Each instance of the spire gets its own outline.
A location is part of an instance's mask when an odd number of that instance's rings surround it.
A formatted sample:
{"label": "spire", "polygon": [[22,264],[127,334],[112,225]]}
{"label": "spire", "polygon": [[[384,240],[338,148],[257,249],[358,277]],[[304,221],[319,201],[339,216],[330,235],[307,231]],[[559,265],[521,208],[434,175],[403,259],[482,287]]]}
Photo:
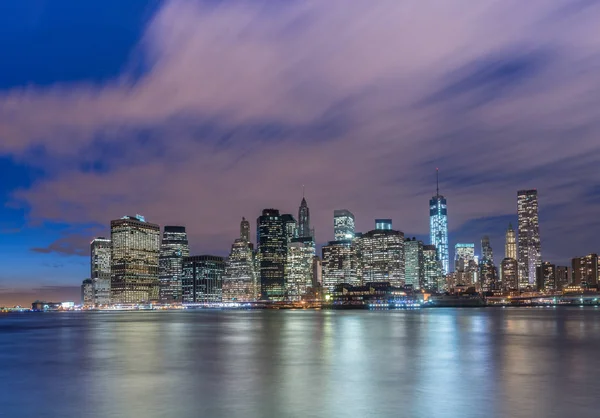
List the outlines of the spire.
{"label": "spire", "polygon": [[436,196],[439,196],[439,168],[436,168]]}

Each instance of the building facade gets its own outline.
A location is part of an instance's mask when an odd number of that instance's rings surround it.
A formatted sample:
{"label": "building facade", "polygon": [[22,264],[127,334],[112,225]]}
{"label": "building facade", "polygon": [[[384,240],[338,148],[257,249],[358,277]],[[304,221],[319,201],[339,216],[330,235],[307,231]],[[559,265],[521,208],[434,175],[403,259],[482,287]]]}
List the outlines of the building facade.
{"label": "building facade", "polygon": [[287,250],[288,238],[291,243],[291,237],[289,237],[289,229],[285,227],[292,222],[285,222],[277,209],[265,209],[257,220],[257,246],[261,291],[261,298],[277,301],[284,301],[285,289],[285,263],[287,259]]}
{"label": "building facade", "polygon": [[389,282],[392,286],[401,287],[405,285],[405,268],[404,235],[402,232],[389,229],[376,229],[361,235],[356,241],[356,252],[358,263],[358,277],[361,283],[372,282]]}
{"label": "building facade", "polygon": [[470,261],[475,261],[475,253],[474,249],[476,244],[470,243],[457,243],[455,246],[455,271],[465,271],[468,269]]}
{"label": "building facade", "polygon": [[222,280],[225,268],[225,262],[223,257],[208,255],[194,256],[183,258],[182,292],[182,301],[184,304],[195,303],[218,303],[222,302]]}
{"label": "building facade", "polygon": [[582,286],[598,286],[598,255],[593,253],[582,257],[577,257],[572,259],[572,273],[573,277],[572,284]]}
{"label": "building facade", "polygon": [[346,240],[350,240],[354,239],[355,235],[355,219],[353,214],[349,210],[343,209],[334,210],[334,240],[339,241]]}
{"label": "building facade", "polygon": [[487,292],[496,290],[500,290],[500,284],[499,282],[496,268],[491,260],[483,257],[479,264],[479,278],[482,291]]}
{"label": "building facade", "polygon": [[157,224],[148,223],[142,215],[126,216],[120,219],[111,221],[111,235],[112,247],[111,256],[111,303],[116,304],[133,304],[153,302],[158,301],[159,295],[159,263],[160,241],[160,228]]}
{"label": "building facade", "polygon": [[314,238],[314,232],[311,228],[310,223],[310,211],[305,198],[303,197],[301,203],[299,207],[298,216],[298,232],[297,236],[300,238]]}
{"label": "building facade", "polygon": [[536,286],[538,291],[550,292],[554,292],[557,288],[556,283],[556,266],[548,262],[544,262],[536,269],[538,270],[536,274],[537,280]]}
{"label": "building facade", "polygon": [[442,267],[437,255],[437,248],[433,245],[423,245],[423,275],[424,281],[420,287],[428,291],[435,292],[440,292],[444,290],[445,284],[444,276],[442,273]]}
{"label": "building facade", "polygon": [[82,282],[81,289],[81,304],[86,307],[90,307],[94,306],[94,292],[93,283],[92,279],[86,279]]}
{"label": "building facade", "polygon": [[91,278],[93,285],[94,305],[100,306],[111,304],[111,240],[103,237],[98,237],[93,240],[90,245],[91,249],[91,260],[90,264],[91,268]]}
{"label": "building facade", "polygon": [[510,291],[516,291],[519,289],[518,272],[518,267],[517,260],[512,258],[503,258],[501,265],[501,280],[503,289]]}
{"label": "building facade", "polygon": [[181,294],[183,263],[183,259],[189,256],[189,246],[188,239],[185,227],[181,226],[165,226],[160,249],[159,264],[159,280],[160,284],[159,293],[159,299],[161,303],[170,303],[181,302]]}
{"label": "building facade", "polygon": [[356,285],[360,284],[357,274],[357,264],[356,251],[352,240],[343,240],[341,241],[331,241],[326,245],[322,247],[322,277],[323,287],[330,292],[339,284],[349,284]]}
{"label": "building facade", "polygon": [[392,230],[392,219],[375,219],[375,229],[378,230]]}
{"label": "building facade", "polygon": [[494,263],[493,252],[489,237],[489,236],[485,235],[487,236],[483,236],[481,241],[482,261],[490,261],[493,265]]}
{"label": "building facade", "polygon": [[444,275],[448,274],[450,271],[449,257],[448,234],[447,200],[443,196],[439,194],[439,186],[437,189],[436,195],[430,199],[430,244],[435,245],[438,251],[438,255],[439,259],[442,264],[442,271]]}
{"label": "building facade", "polygon": [[528,286],[533,287],[536,285],[536,273],[537,269],[541,264],[541,250],[539,229],[538,200],[537,190],[522,190],[518,192],[517,206],[518,214],[518,255],[519,277],[520,287],[524,288]]}
{"label": "building facade", "polygon": [[260,292],[256,267],[255,254],[253,250],[253,246],[250,242],[250,226],[248,221],[243,217],[240,226],[240,237],[234,241],[229,255],[225,262],[225,267],[222,286],[222,300],[225,302],[252,302],[257,300]]}
{"label": "building facade", "polygon": [[517,260],[517,251],[516,234],[514,228],[510,222],[505,235],[505,258],[509,258]]}
{"label": "building facade", "polygon": [[292,240],[288,245],[287,254],[287,259],[285,267],[285,272],[286,300],[295,301],[300,301],[303,296],[307,293],[308,289],[312,287],[313,264],[313,260],[315,256],[315,244],[311,237],[300,237]]}
{"label": "building facade", "polygon": [[420,289],[424,284],[424,260],[423,245],[422,241],[417,240],[413,237],[412,239],[406,239],[404,244],[405,260],[405,285],[410,286],[414,289]]}

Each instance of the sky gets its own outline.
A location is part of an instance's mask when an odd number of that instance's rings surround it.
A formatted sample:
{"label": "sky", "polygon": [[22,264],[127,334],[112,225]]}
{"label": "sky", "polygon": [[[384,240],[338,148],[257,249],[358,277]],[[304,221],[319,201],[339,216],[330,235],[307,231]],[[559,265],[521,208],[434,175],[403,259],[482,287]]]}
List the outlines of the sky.
{"label": "sky", "polygon": [[435,169],[440,169],[440,191],[448,200],[450,247],[459,242],[478,242],[489,234],[497,262],[504,256],[504,233],[510,221],[516,226],[516,191],[535,187],[539,194],[542,259],[563,265],[571,258],[600,250],[600,2],[595,0],[449,0],[353,0],[239,0],[103,0],[11,0],[0,3],[0,226],[0,305],[29,304],[35,299],[78,300],[81,281],[89,276],[89,243],[94,236],[109,236],[109,220],[140,213],[153,223],[186,225],[193,253],[226,255],[237,234],[242,215],[254,222],[264,207],[297,214],[304,186],[318,243],[333,239],[333,209],[347,208],[355,214],[359,232],[374,229],[374,218],[392,218],[394,228],[428,242],[428,206],[435,189]]}

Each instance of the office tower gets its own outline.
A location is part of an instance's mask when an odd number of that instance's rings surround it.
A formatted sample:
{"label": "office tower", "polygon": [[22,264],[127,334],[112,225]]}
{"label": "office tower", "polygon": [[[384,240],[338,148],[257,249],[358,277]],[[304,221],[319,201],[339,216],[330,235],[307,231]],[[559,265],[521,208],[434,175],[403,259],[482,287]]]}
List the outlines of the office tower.
{"label": "office tower", "polygon": [[537,280],[536,287],[538,291],[551,292],[556,291],[556,266],[548,262],[543,262],[537,269],[536,276]]}
{"label": "office tower", "polygon": [[598,286],[598,255],[593,253],[586,256],[574,258],[572,260],[572,274],[573,279],[572,284],[582,286]]}
{"label": "office tower", "polygon": [[481,242],[482,256],[482,260],[485,261],[489,261],[493,264],[494,264],[493,255],[493,251],[490,242],[489,235],[488,237],[487,235],[482,238]]}
{"label": "office tower", "polygon": [[313,259],[315,256],[315,244],[311,236],[307,237],[301,237],[293,239],[288,245],[287,252],[287,258],[285,266],[285,281],[286,299],[293,301],[300,301],[302,297],[306,294],[309,287],[312,287]]}
{"label": "office tower", "polygon": [[412,289],[420,289],[424,284],[424,263],[423,242],[417,240],[413,237],[412,239],[406,239],[404,244],[405,258],[405,285],[414,287]]}
{"label": "office tower", "polygon": [[160,227],[155,224],[148,223],[142,215],[126,216],[120,219],[111,221],[111,239],[112,243],[111,262],[111,303],[116,304],[130,304],[145,303],[158,300],[159,294],[159,261],[160,239]]}
{"label": "office tower", "polygon": [[402,232],[389,229],[376,229],[363,234],[360,238],[356,238],[356,252],[358,263],[358,272],[359,278],[362,283],[371,282],[390,282],[391,286],[402,287],[405,283],[405,269],[404,236]]}
{"label": "office tower", "polygon": [[509,226],[506,232],[505,239],[505,258],[511,258],[517,261],[517,253],[516,234],[514,229],[511,223],[509,223]]}
{"label": "office tower", "polygon": [[556,280],[556,289],[559,291],[563,290],[563,288],[567,286],[571,283],[572,273],[572,268],[565,266],[556,266],[555,274]]}
{"label": "office tower", "polygon": [[240,225],[240,239],[241,239],[247,242],[250,242],[250,223],[243,216]]}
{"label": "office tower", "polygon": [[252,244],[245,239],[244,232],[244,223],[248,223],[243,219],[241,226],[241,238],[235,240],[231,248],[229,256],[225,261],[225,267],[222,282],[222,298],[224,302],[251,302],[258,299],[257,293],[258,283],[255,267],[254,253]]}
{"label": "office tower", "polygon": [[86,307],[90,307],[94,305],[94,292],[93,283],[92,279],[86,279],[82,281],[81,290],[81,304]]}
{"label": "office tower", "polygon": [[315,288],[321,287],[323,283],[322,278],[322,263],[321,258],[317,255],[316,254],[313,258],[312,271],[312,287]]}
{"label": "office tower", "polygon": [[518,252],[519,277],[520,287],[523,288],[536,285],[536,268],[541,265],[541,254],[539,228],[538,205],[537,190],[520,190],[518,193]]}
{"label": "office tower", "polygon": [[443,291],[444,283],[441,264],[437,256],[437,248],[433,245],[423,245],[423,277],[424,283],[420,286],[428,291]]}
{"label": "office tower", "polygon": [[281,219],[283,224],[283,228],[286,238],[286,242],[290,244],[291,240],[298,237],[298,225],[293,215],[289,214],[282,214]]}
{"label": "office tower", "polygon": [[345,209],[338,210],[334,210],[334,239],[337,241],[346,240],[350,240],[354,239],[355,235],[355,219],[353,214],[349,211]]}
{"label": "office tower", "polygon": [[298,215],[298,231],[297,236],[301,238],[314,238],[314,232],[310,226],[310,212],[305,199],[303,195],[303,197],[299,208]]}
{"label": "office tower", "polygon": [[[284,299],[285,287],[285,264],[287,257],[287,246],[289,234],[283,219],[278,210],[272,209],[265,209],[257,220],[257,248],[259,260],[259,264],[261,291],[261,297],[271,300],[280,301]],[[288,219],[287,225],[291,224]]]}
{"label": "office tower", "polygon": [[165,226],[160,249],[159,264],[159,280],[160,284],[159,293],[159,299],[161,303],[181,302],[181,294],[183,259],[189,256],[189,247],[187,235],[185,227],[181,226]]}
{"label": "office tower", "polygon": [[357,276],[357,263],[355,247],[352,240],[342,240],[340,241],[331,241],[326,245],[322,247],[322,277],[323,287],[330,292],[339,284],[345,284],[358,285],[360,282]]}
{"label": "office tower", "polygon": [[223,257],[208,255],[184,257],[183,261],[182,288],[182,301],[184,304],[195,303],[220,303],[222,300],[222,280],[225,268],[225,262]]}
{"label": "office tower", "polygon": [[91,279],[93,283],[94,305],[106,305],[110,304],[111,282],[111,240],[103,237],[98,237],[93,240],[90,245],[91,255]]}
{"label": "office tower", "polygon": [[390,219],[376,219],[375,222],[375,229],[378,230],[392,230],[392,220]]}
{"label": "office tower", "polygon": [[482,291],[487,292],[495,290],[499,290],[499,286],[496,268],[491,260],[483,257],[479,264],[479,278]]}
{"label": "office tower", "polygon": [[455,271],[465,271],[468,269],[470,261],[475,261],[474,246],[476,246],[472,243],[457,243],[455,246]]}
{"label": "office tower", "polygon": [[502,287],[507,290],[515,291],[519,289],[518,274],[518,267],[517,260],[512,258],[503,258],[501,265],[501,277]]}
{"label": "office tower", "polygon": [[444,275],[448,274],[450,270],[449,265],[448,232],[447,203],[445,198],[439,192],[438,170],[436,168],[436,194],[430,201],[430,243],[438,248],[438,255],[439,259],[442,264],[442,271]]}

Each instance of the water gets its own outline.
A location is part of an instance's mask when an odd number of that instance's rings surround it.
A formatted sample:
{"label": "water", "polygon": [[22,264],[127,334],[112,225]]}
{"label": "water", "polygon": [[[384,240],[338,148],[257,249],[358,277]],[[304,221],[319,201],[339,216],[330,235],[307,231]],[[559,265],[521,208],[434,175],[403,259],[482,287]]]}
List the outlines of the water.
{"label": "water", "polygon": [[239,311],[17,314],[0,316],[0,417],[179,417],[567,417],[600,417],[600,309],[591,308],[434,309],[415,311]]}

